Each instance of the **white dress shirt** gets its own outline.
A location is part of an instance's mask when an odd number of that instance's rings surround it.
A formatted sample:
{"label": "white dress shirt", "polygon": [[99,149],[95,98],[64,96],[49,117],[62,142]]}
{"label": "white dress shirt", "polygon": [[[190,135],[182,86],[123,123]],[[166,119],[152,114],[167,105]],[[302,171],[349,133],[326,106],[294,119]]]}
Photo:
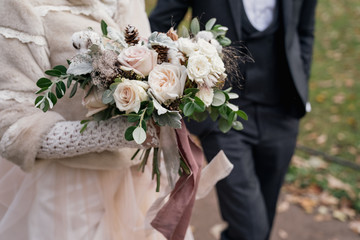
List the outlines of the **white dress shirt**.
{"label": "white dress shirt", "polygon": [[251,23],[258,31],[262,31],[266,29],[271,23],[273,19],[274,15],[274,11],[276,3],[276,0],[243,0],[243,4],[248,18]]}

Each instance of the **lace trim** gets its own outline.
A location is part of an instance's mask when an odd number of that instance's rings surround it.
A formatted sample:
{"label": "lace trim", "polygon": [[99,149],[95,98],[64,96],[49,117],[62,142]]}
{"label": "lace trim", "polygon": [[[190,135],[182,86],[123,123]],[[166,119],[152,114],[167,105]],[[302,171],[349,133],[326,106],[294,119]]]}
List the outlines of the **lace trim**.
{"label": "lace trim", "polygon": [[18,92],[7,90],[0,90],[0,101],[4,100],[2,101],[14,100],[19,103],[33,103],[34,101],[34,94],[32,93],[22,92]]}
{"label": "lace trim", "polygon": [[[42,17],[46,16],[50,11],[68,11],[72,13],[77,15],[82,14],[88,16],[94,13],[98,7],[90,6],[53,6],[47,5],[49,6],[37,6],[35,7],[35,11]],[[107,13],[111,16],[115,15],[116,7],[116,1],[112,0],[106,0],[108,1],[103,1],[99,2],[104,8]]]}
{"label": "lace trim", "polygon": [[88,16],[94,11],[93,7],[91,7],[85,6],[87,7],[81,6],[77,7],[73,6],[74,7],[68,6],[37,6],[36,8],[35,6],[35,11],[42,17],[46,16],[50,11],[68,11],[72,13],[73,14],[80,15],[78,14],[83,14],[87,16]]}
{"label": "lace trim", "polygon": [[2,27],[0,27],[0,34],[4,36],[6,38],[14,38],[19,40],[23,43],[28,43],[32,42],[36,44],[41,46],[45,46],[47,44],[46,39],[42,36],[37,36],[28,34],[24,32],[18,31],[13,29]]}

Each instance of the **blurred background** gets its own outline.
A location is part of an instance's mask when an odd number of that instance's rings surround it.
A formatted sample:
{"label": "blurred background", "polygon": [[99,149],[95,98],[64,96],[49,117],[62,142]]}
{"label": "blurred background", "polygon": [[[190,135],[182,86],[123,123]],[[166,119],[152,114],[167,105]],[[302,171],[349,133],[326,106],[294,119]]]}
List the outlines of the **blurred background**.
{"label": "blurred background", "polygon": [[[327,238],[326,235],[314,237],[303,235],[299,238],[293,238],[290,233],[276,225],[273,239],[327,239],[332,240],[339,239],[358,239],[360,231],[360,110],[360,0],[318,0],[316,19],[315,45],[310,86],[310,100],[313,110],[302,119],[296,154],[289,169],[279,205],[279,219],[282,213],[289,214],[294,211],[298,214],[306,214],[305,219],[311,216],[311,220],[318,224],[328,222],[333,223],[327,227],[329,231],[342,231],[339,237]],[[156,0],[146,0],[146,7],[148,14],[156,4]],[[212,194],[209,199],[201,204],[210,207],[216,203]],[[191,17],[191,8],[182,24],[187,25]],[[298,212],[290,207],[294,205],[301,209],[303,213]],[[338,223],[342,223],[343,230],[333,227]],[[214,222],[212,231],[216,231],[216,227],[222,228]],[[203,237],[199,237],[196,239],[210,239]],[[348,236],[345,229],[350,230]],[[215,216],[217,222],[219,217]],[[286,220],[282,223],[286,225]]]}

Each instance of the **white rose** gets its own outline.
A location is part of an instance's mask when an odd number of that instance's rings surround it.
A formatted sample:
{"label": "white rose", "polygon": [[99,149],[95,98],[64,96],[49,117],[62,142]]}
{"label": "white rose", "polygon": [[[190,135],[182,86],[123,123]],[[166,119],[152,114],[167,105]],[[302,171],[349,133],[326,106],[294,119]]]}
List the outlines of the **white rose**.
{"label": "white rose", "polygon": [[213,58],[214,56],[218,56],[218,53],[216,47],[212,45],[212,44],[208,42],[203,39],[199,39],[197,43],[199,50],[201,53],[209,58]]}
{"label": "white rose", "polygon": [[197,33],[196,36],[196,40],[203,39],[206,41],[211,41],[214,37],[214,35],[209,31],[201,31]]}
{"label": "white rose", "polygon": [[211,58],[210,61],[212,65],[212,71],[217,72],[215,73],[221,74],[225,72],[225,67],[224,63],[220,57],[219,56],[215,56]]}
{"label": "white rose", "polygon": [[222,54],[222,47],[219,42],[215,39],[211,39],[210,42],[216,49],[218,53],[218,54]]}
{"label": "white rose", "polygon": [[144,82],[141,81],[124,79],[123,82],[119,83],[115,90],[114,94],[113,95],[117,108],[121,111],[125,111],[127,113],[134,112],[138,112],[140,108],[141,102],[144,101],[148,100],[148,96],[146,92],[147,88],[148,90],[148,85]]}
{"label": "white rose", "polygon": [[179,50],[187,55],[191,55],[194,52],[198,50],[198,46],[188,38],[179,38],[176,42]]}
{"label": "white rose", "polygon": [[184,89],[187,76],[185,67],[181,65],[175,65],[168,63],[164,63],[156,66],[150,73],[148,78],[148,82],[154,96],[160,103],[166,103],[170,100],[174,100],[182,96]]}
{"label": "white rose", "polygon": [[206,107],[210,106],[213,100],[214,92],[212,88],[204,87],[200,87],[199,89],[200,91],[196,93],[196,95],[199,99],[203,101],[206,106]]}
{"label": "white rose", "polygon": [[204,78],[206,78],[209,74],[211,70],[211,65],[209,61],[208,62],[208,58],[203,55],[199,54],[194,54],[189,57],[188,61],[187,70],[188,75],[190,79],[200,84],[204,82]]}

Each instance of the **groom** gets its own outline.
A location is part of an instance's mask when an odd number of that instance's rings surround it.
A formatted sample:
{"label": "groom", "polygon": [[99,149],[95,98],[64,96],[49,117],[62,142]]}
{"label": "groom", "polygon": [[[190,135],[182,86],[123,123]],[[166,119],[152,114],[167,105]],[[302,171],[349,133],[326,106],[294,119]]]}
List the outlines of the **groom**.
{"label": "groom", "polygon": [[207,159],[212,159],[221,148],[234,165],[234,169],[228,177],[217,184],[217,191],[222,217],[228,224],[228,228],[222,231],[221,240],[263,240],[269,238],[275,214],[277,200],[283,180],[296,145],[296,140],[298,132],[299,120],[309,110],[310,106],[307,102],[308,98],[308,84],[312,54],[316,0],[158,0],[158,4],[150,15],[151,29],[166,32],[173,24],[177,25],[182,19],[188,8],[192,8],[193,17],[198,17],[201,23],[205,23],[211,18],[216,18],[218,23],[229,28],[227,36],[231,39],[234,45],[245,45],[255,62],[239,63],[239,67],[243,76],[243,79],[230,79],[241,83],[241,87],[232,89],[241,96],[235,103],[248,114],[248,121],[244,121],[244,130],[238,131],[232,130],[223,135],[211,120],[201,123],[189,122],[188,127],[191,132],[199,136]]}

